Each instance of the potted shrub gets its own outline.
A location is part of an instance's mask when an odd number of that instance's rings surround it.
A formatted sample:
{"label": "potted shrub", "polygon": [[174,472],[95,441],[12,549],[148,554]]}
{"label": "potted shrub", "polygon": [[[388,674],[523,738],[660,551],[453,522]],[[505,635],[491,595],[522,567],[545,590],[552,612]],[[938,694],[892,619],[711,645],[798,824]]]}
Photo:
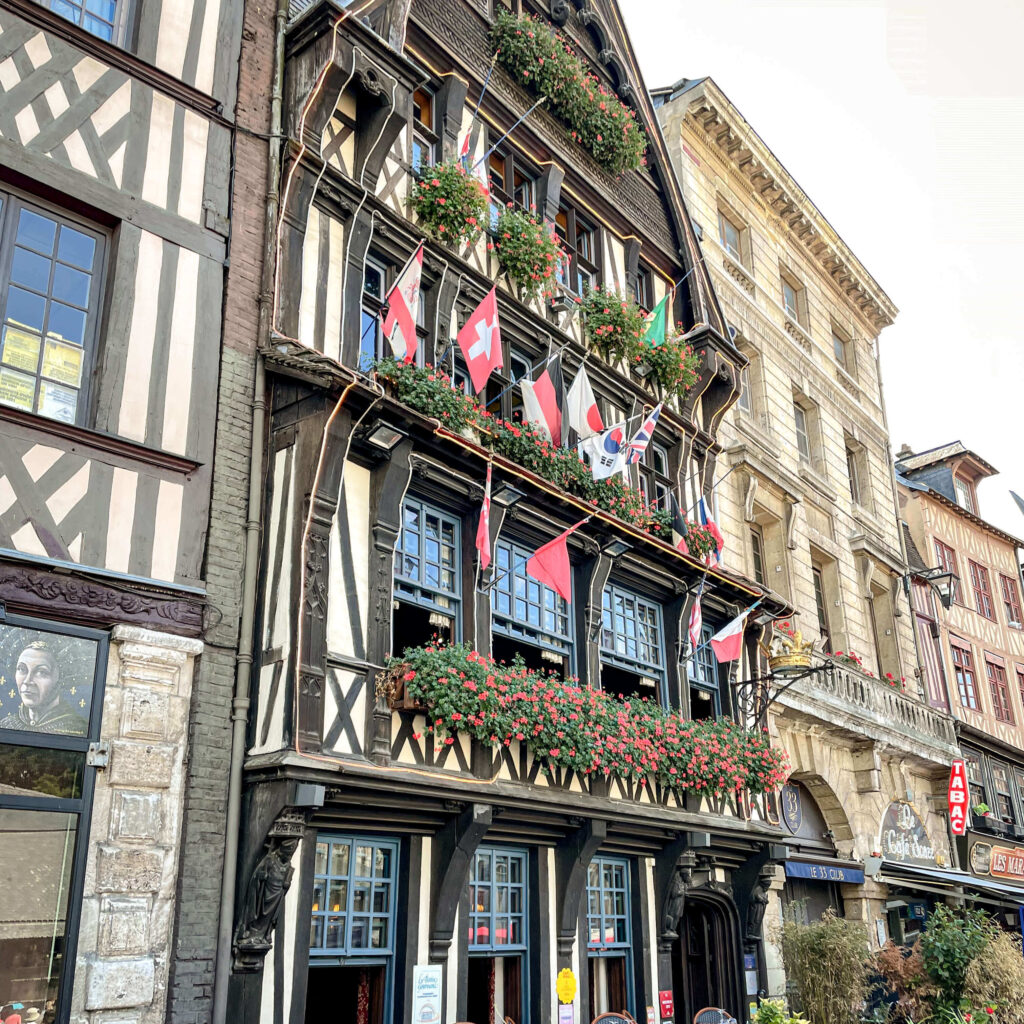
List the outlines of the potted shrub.
{"label": "potted shrub", "polygon": [[471,245],[477,241],[488,221],[489,203],[481,183],[467,173],[461,162],[431,166],[424,169],[414,186],[411,198],[411,204],[426,232],[435,239],[452,246],[463,243]]}
{"label": "potted shrub", "polygon": [[518,287],[521,298],[530,299],[550,295],[556,282],[556,271],[558,264],[564,257],[557,234],[534,213],[514,208],[510,203],[497,219],[493,241],[487,247],[495,252],[503,270]]}
{"label": "potted shrub", "polygon": [[624,298],[618,292],[600,286],[585,290],[580,303],[580,310],[586,341],[595,348],[608,363],[629,358],[646,329],[646,319],[642,309],[633,301]]}
{"label": "potted shrub", "polygon": [[972,807],[972,824],[976,827],[987,829],[991,829],[995,822],[994,815],[987,803],[981,802]]}
{"label": "potted shrub", "polygon": [[675,332],[669,335],[662,344],[656,345],[645,340],[642,334],[631,342],[627,356],[632,366],[644,368],[643,378],[660,386],[664,398],[686,393],[699,381],[700,357],[684,339],[681,330],[677,325]]}

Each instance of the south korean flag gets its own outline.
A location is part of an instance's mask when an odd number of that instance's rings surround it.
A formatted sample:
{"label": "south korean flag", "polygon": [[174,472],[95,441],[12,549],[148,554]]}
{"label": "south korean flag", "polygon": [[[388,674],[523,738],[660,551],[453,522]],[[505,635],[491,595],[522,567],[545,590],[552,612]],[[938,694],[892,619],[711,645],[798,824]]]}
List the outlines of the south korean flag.
{"label": "south korean flag", "polygon": [[627,445],[625,435],[626,421],[611,425],[607,430],[586,439],[579,444],[580,452],[589,458],[591,470],[595,480],[603,480],[617,473],[624,473],[626,469],[625,457]]}

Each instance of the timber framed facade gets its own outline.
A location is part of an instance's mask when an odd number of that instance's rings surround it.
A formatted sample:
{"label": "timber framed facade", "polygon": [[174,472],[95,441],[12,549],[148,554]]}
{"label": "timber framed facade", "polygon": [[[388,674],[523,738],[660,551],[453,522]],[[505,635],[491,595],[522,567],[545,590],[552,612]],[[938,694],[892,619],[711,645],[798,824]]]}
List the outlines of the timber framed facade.
{"label": "timber framed facade", "polygon": [[[418,160],[453,161],[468,132],[472,160],[479,160],[515,125],[501,149],[523,195],[552,223],[586,223],[595,240],[585,266],[605,286],[655,305],[677,281],[671,316],[692,333],[701,361],[699,385],[683,399],[666,400],[654,439],[663,457],[657,468],[687,509],[709,493],[719,453],[718,424],[740,392],[741,353],[732,345],[616,6],[604,1],[515,8],[560,25],[606,87],[633,106],[650,139],[647,168],[610,177],[543,108],[516,126],[534,99],[493,62],[487,32],[502,3],[372,3],[348,10],[323,0],[292,7],[284,39],[282,160],[272,323],[262,353],[269,385],[261,566],[227,1012],[232,1020],[319,1020],[331,1007],[352,1005],[364,1024],[411,1019],[415,966],[440,966],[444,1021],[503,1019],[539,1024],[556,1014],[555,978],[566,967],[577,975],[576,1020],[613,1008],[682,1022],[706,1005],[723,1005],[739,1019],[765,976],[760,924],[782,834],[772,798],[695,798],[656,784],[553,771],[518,741],[495,748],[457,732],[445,742],[430,733],[424,711],[381,686],[389,657],[440,633],[479,652],[575,674],[584,686],[645,693],[688,716],[741,718],[732,683],[761,673],[753,617],[740,662],[702,669],[685,661],[688,616],[702,580],[706,636],[758,600],[769,618],[787,607],[743,574],[711,568],[403,403],[359,362],[374,345],[382,295],[423,237],[407,205]],[[503,275],[485,237],[468,249],[425,243],[419,347],[428,366],[446,357],[459,326],[496,281],[506,370],[490,397],[502,418],[517,419],[515,377],[557,347],[569,373],[585,358],[604,418],[636,416],[659,400],[651,386],[588,349],[572,306],[522,300]],[[574,600],[566,603],[516,571],[521,556],[587,517],[569,539]],[[473,542],[488,464],[492,467],[491,548],[515,584],[502,591],[496,566],[481,574]],[[430,132],[413,116],[430,100]],[[636,488],[647,465],[630,469]],[[552,613],[530,617],[529,602]]]}
{"label": "timber framed facade", "polygon": [[179,870],[193,699],[210,609],[205,578],[229,207],[233,109],[240,12],[219,0],[142,0],[83,5],[11,0],[0,5],[0,674],[4,681],[0,719],[5,765],[5,862],[33,884],[7,886],[0,912],[0,1005],[20,1004],[25,1019],[163,1021],[167,1018],[175,918],[181,913]]}

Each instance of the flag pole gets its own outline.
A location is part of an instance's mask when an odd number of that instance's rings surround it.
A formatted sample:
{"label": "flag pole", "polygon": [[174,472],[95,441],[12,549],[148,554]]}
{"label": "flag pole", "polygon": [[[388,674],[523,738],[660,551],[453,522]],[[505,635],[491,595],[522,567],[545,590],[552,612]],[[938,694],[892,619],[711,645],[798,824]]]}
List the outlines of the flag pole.
{"label": "flag pole", "polygon": [[[708,574],[710,568],[706,568],[700,580],[694,604],[695,606],[701,599]],[[693,651],[680,661],[688,661],[697,652]],[[689,633],[689,623],[688,625],[688,635]],[[686,639],[690,639],[689,634]],[[689,646],[693,646],[692,641]],[[692,607],[691,609],[691,616],[692,614]]]}
{"label": "flag pole", "polygon": [[[716,490],[719,485],[735,470],[740,467],[740,463],[736,463],[724,474],[717,480],[713,482],[711,489],[712,493]],[[703,493],[700,499],[683,512],[684,518],[698,506],[703,498]]]}
{"label": "flag pole", "polygon": [[474,163],[470,169],[470,174],[474,170],[482,163],[487,160],[492,153],[508,138],[515,129],[521,123],[541,104],[547,102],[547,97],[542,97],[532,105],[512,126],[507,132],[501,136],[481,158]]}
{"label": "flag pole", "polygon": [[472,115],[470,124],[467,130],[467,135],[471,135],[474,126],[477,120],[483,99],[486,93],[491,75],[494,69],[497,58],[500,52],[500,47],[492,57],[488,71],[485,77],[479,97]]}
{"label": "flag pole", "polygon": [[[756,608],[762,603],[763,597],[759,598],[742,613],[742,617],[745,618]],[[689,655],[689,658],[693,658],[703,650],[710,646],[711,641],[710,639],[698,647]]]}
{"label": "flag pole", "polygon": [[522,375],[516,379],[496,396],[490,401],[497,401],[516,386],[523,380],[530,376],[536,371],[546,366],[555,358],[563,352],[570,346],[571,342],[567,342],[558,349],[551,353],[540,362],[531,367]]}

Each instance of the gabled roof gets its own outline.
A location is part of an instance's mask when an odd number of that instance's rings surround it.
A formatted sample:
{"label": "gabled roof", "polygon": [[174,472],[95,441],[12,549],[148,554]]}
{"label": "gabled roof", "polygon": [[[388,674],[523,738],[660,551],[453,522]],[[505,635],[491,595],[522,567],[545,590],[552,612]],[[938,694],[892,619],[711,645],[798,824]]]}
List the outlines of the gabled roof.
{"label": "gabled roof", "polygon": [[978,476],[985,477],[997,475],[998,471],[988,462],[957,440],[920,453],[899,457],[897,461],[897,469],[905,475],[939,463],[955,460],[972,462]]}

